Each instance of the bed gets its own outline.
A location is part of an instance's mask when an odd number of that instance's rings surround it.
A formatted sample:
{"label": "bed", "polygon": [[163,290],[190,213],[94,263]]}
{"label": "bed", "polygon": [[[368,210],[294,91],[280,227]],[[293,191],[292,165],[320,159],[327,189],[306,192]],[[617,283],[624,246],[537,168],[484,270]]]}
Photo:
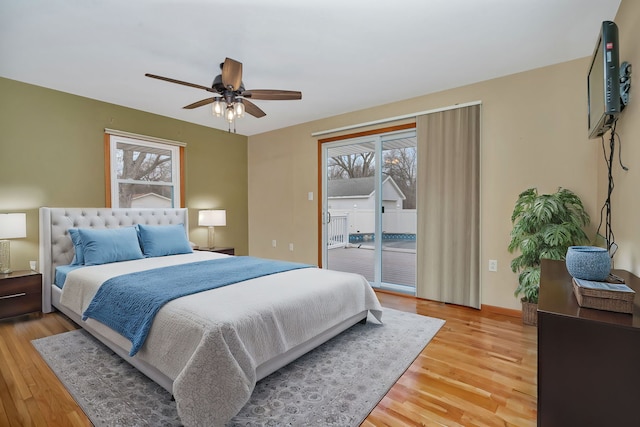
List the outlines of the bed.
{"label": "bed", "polygon": [[[43,276],[43,312],[58,309],[146,375],[174,395],[181,420],[185,426],[223,425],[239,411],[249,398],[256,382],[353,325],[366,319],[369,311],[380,321],[382,309],[368,282],[359,275],[315,268],[296,268],[177,298],[163,305],[157,312],[144,341],[135,355],[131,341],[99,321],[90,317],[83,321],[83,315],[105,283],[127,274],[151,274],[152,269],[161,269],[163,278],[169,277],[163,270],[170,265],[183,268],[198,264],[221,264],[239,261],[243,258],[203,251],[137,258],[74,267],[68,270],[64,268],[77,261],[69,229],[91,233],[102,230],[128,233],[132,227],[165,231],[183,228],[188,236],[188,215],[186,209],[44,208],[40,209],[40,269]],[[65,276],[55,273],[64,269]]]}

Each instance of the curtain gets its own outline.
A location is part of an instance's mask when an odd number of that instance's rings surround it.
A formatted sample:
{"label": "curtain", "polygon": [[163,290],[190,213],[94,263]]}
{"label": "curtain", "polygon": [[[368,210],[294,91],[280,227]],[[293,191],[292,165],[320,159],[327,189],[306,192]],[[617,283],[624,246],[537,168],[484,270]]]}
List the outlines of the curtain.
{"label": "curtain", "polygon": [[417,218],[418,223],[417,260],[417,297],[480,308],[479,269],[479,227],[480,104],[417,117],[416,123],[418,144],[418,189]]}

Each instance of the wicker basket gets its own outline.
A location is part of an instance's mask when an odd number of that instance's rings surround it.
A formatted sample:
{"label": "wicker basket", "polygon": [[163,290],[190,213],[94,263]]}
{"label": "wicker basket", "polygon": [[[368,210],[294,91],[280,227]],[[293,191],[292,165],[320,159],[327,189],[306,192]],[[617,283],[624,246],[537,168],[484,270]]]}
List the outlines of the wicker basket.
{"label": "wicker basket", "polygon": [[634,309],[634,302],[635,292],[625,292],[585,288],[578,285],[575,280],[572,280],[574,294],[580,307],[584,307],[623,313],[633,313]]}
{"label": "wicker basket", "polygon": [[537,326],[537,321],[538,315],[537,310],[539,305],[536,303],[525,302],[524,300],[521,300],[522,304],[522,320],[524,324],[529,325]]}

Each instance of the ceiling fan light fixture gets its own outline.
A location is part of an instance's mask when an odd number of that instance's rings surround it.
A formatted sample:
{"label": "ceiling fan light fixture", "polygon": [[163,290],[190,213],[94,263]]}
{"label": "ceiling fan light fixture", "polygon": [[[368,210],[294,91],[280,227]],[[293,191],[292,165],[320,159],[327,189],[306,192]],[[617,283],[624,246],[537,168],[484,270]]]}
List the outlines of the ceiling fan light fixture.
{"label": "ceiling fan light fixture", "polygon": [[219,99],[217,99],[213,102],[212,107],[212,111],[213,115],[217,117],[221,117],[223,113],[224,108],[222,104]]}
{"label": "ceiling fan light fixture", "polygon": [[225,113],[225,117],[228,122],[231,123],[234,121],[236,115],[234,109],[232,105],[228,105],[226,110]]}
{"label": "ceiling fan light fixture", "polygon": [[245,107],[241,100],[237,100],[234,104],[234,110],[236,117],[240,118],[244,117],[245,111]]}

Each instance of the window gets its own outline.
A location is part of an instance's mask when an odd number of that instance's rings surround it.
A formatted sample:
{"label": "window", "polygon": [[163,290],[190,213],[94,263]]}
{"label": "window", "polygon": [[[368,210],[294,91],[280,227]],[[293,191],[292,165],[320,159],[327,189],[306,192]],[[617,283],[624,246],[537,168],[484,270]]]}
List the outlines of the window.
{"label": "window", "polygon": [[183,179],[182,161],[184,144],[176,142],[141,136],[115,131],[108,131],[105,135],[105,155],[108,148],[107,164],[105,168],[107,191],[107,206],[115,208],[172,208],[184,206],[182,185]]}

